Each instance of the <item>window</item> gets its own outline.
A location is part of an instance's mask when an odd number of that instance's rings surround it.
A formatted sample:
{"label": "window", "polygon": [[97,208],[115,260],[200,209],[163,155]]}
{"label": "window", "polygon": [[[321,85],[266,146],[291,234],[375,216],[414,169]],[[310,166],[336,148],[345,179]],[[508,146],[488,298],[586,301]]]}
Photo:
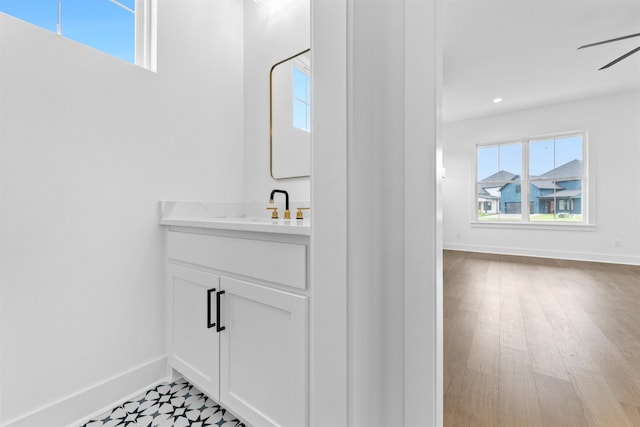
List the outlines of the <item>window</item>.
{"label": "window", "polygon": [[157,0],[0,0],[0,11],[53,32],[127,61],[151,69],[155,69],[155,58],[152,33],[154,25],[153,15],[154,11],[153,3]]}
{"label": "window", "polygon": [[486,221],[498,221],[502,220],[521,221],[521,198],[515,187],[520,186],[520,181],[522,166],[522,148],[520,143],[509,143],[478,147],[477,153],[478,159],[477,191],[478,202],[493,202],[493,209],[478,212],[478,219]]}
{"label": "window", "polygon": [[[520,141],[477,146],[477,202],[496,201],[497,209],[490,210],[480,209],[477,213],[477,221],[511,221],[531,223],[554,222],[584,223],[586,216],[583,210],[586,206],[584,202],[584,191],[586,179],[584,165],[585,140],[586,134],[581,132],[547,137],[524,139]],[[523,202],[530,209],[522,211]]]}
{"label": "window", "polygon": [[292,67],[293,77],[293,127],[306,131],[310,133],[311,100],[310,89],[310,74],[297,67]]}
{"label": "window", "polygon": [[557,199],[558,205],[558,211],[563,212],[561,211],[566,211],[567,207],[566,208],[567,202],[567,201],[563,199],[559,199],[558,201]]}

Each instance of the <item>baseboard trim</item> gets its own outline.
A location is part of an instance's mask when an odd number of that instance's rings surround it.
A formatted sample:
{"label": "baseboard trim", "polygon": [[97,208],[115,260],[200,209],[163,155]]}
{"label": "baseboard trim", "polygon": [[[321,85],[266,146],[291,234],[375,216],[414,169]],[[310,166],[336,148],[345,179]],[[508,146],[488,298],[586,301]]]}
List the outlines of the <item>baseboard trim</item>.
{"label": "baseboard trim", "polygon": [[46,405],[18,418],[8,421],[3,425],[6,427],[79,426],[93,417],[99,415],[147,389],[156,385],[168,379],[167,362],[167,357],[164,355],[151,360],[85,389],[72,394],[52,403]]}
{"label": "baseboard trim", "polygon": [[443,243],[443,249],[449,250],[507,255],[523,256],[569,260],[580,261],[609,263],[613,264],[636,265],[640,265],[640,256],[631,256],[591,253],[560,251],[553,251],[532,249],[474,245]]}

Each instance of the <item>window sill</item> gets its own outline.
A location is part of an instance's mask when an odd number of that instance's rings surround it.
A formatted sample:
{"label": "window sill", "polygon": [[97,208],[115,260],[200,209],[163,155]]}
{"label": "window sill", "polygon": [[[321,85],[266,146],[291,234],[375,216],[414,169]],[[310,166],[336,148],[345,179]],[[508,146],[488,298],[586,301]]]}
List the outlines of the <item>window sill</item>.
{"label": "window sill", "polygon": [[585,224],[581,223],[575,224],[544,222],[527,223],[521,222],[502,222],[494,221],[490,222],[478,221],[471,221],[469,225],[473,228],[496,228],[519,229],[544,230],[579,231],[596,231],[596,225],[592,224]]}

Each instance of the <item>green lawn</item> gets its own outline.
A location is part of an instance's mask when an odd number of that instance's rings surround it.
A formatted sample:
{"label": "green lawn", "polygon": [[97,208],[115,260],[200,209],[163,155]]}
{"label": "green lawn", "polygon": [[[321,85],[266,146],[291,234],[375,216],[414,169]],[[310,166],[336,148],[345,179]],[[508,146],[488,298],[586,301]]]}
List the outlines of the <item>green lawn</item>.
{"label": "green lawn", "polygon": [[552,221],[573,222],[582,222],[582,215],[568,214],[532,214],[530,217],[531,221]]}
{"label": "green lawn", "polygon": [[[565,222],[582,222],[582,215],[558,214],[530,214],[530,221]],[[506,214],[482,213],[478,213],[478,220],[483,221],[522,221],[521,215],[517,214]]]}
{"label": "green lawn", "polygon": [[482,221],[522,221],[521,215],[517,214],[490,214],[478,213],[478,219]]}

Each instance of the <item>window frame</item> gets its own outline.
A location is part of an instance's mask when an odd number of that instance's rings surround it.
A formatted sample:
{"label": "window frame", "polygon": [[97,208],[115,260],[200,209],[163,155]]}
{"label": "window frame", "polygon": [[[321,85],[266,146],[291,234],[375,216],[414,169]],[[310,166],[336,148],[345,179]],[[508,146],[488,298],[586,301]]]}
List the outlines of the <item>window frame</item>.
{"label": "window frame", "polygon": [[[157,23],[157,0],[134,0],[134,10],[119,0],[98,0],[106,3],[112,3],[112,7],[118,7],[132,14],[134,29],[132,44],[134,53],[133,60],[116,55],[100,46],[95,45],[74,36],[72,31],[67,35],[66,28],[62,25],[67,15],[65,15],[64,1],[58,0],[56,5],[57,15],[47,15],[50,21],[44,22],[38,19],[34,20],[34,16],[29,16],[19,13],[15,14],[5,9],[5,13],[15,18],[46,31],[50,31],[59,36],[104,53],[111,56],[154,72],[156,71]],[[55,29],[49,25],[55,16]],[[79,21],[86,17],[80,16]]]}
{"label": "window frame", "polygon": [[134,51],[135,64],[150,71],[157,72],[157,0],[135,0],[135,14],[134,18],[135,22]]}
{"label": "window frame", "polygon": [[[478,143],[474,147],[475,151],[474,156],[473,203],[474,207],[470,223],[473,227],[504,228],[527,228],[542,229],[540,228],[575,230],[581,229],[586,230],[591,230],[595,228],[593,221],[591,188],[588,164],[588,129],[583,129],[530,136],[508,140]],[[580,136],[582,140],[582,173],[581,180],[582,190],[581,199],[582,209],[582,221],[544,221],[540,220],[530,221],[530,209],[521,209],[521,219],[506,221],[480,221],[477,208],[479,180],[478,173],[478,157],[479,149],[489,147],[498,147],[502,145],[515,144],[521,144],[522,166],[521,175],[518,183],[521,187],[521,206],[530,206],[530,184],[529,145],[531,141],[537,141],[547,139],[572,137],[570,136]],[[558,199],[554,199],[556,204]]]}

